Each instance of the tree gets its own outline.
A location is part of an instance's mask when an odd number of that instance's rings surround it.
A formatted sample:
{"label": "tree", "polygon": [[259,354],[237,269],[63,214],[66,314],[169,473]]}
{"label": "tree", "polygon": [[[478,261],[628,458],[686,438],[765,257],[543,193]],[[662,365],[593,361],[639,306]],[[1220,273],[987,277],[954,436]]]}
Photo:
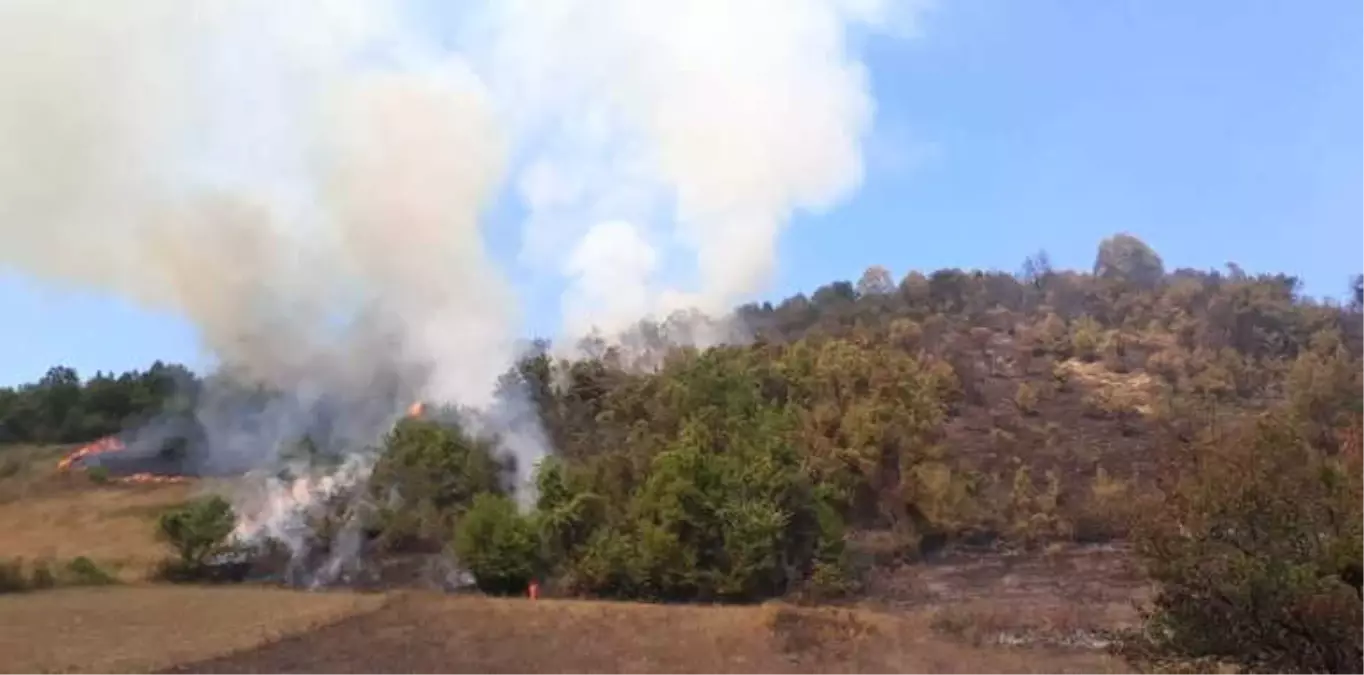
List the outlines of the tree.
{"label": "tree", "polygon": [[437,548],[445,541],[453,524],[479,494],[500,493],[504,468],[493,458],[491,441],[470,437],[457,427],[422,419],[408,419],[401,421],[384,440],[383,449],[369,482],[370,493],[381,505],[379,519],[385,545],[395,548]]}
{"label": "tree", "polygon": [[1038,252],[1026,258],[1023,263],[1019,275],[1021,281],[1040,289],[1047,279],[1053,274],[1053,270],[1049,255],[1045,250],[1039,250]]}
{"label": "tree", "polygon": [[874,295],[887,295],[895,292],[896,286],[890,273],[885,267],[874,265],[865,270],[857,285],[857,293],[860,298]]}
{"label": "tree", "polygon": [[458,521],[452,547],[458,562],[473,575],[477,587],[485,593],[501,595],[511,595],[523,592],[535,577],[540,565],[537,555],[539,548],[535,527],[529,519],[519,514],[514,503],[504,496],[488,493],[481,493],[475,496],[469,509]]}
{"label": "tree", "polygon": [[1191,449],[1187,456],[1175,458],[1169,468],[1170,483],[1158,508],[1153,505],[1135,532],[1136,549],[1159,588],[1150,610],[1146,631],[1129,646],[1137,660],[1208,659],[1233,662],[1252,672],[1359,672],[1364,663],[1359,637],[1361,630],[1361,475],[1358,409],[1348,449],[1334,456],[1313,447],[1290,415],[1277,412],[1260,418],[1222,438]]}
{"label": "tree", "polygon": [[1120,233],[1102,241],[1094,265],[1093,273],[1096,277],[1121,281],[1143,288],[1152,288],[1160,281],[1164,274],[1163,262],[1153,249],[1136,237],[1125,233]]}
{"label": "tree", "polygon": [[158,521],[158,536],[176,551],[178,571],[185,574],[191,574],[205,569],[212,557],[227,550],[229,537],[234,529],[236,517],[229,503],[219,496],[192,501],[185,506],[163,514]]}

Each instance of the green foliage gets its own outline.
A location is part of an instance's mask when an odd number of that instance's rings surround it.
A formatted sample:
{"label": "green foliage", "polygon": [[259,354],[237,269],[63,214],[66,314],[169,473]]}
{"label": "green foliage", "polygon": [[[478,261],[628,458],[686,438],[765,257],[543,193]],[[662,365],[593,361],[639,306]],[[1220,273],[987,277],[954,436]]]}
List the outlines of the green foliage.
{"label": "green foliage", "polygon": [[158,361],[143,371],[130,371],[117,376],[99,372],[84,382],[73,368],[59,366],[51,368],[38,382],[13,388],[0,388],[0,443],[66,443],[87,441],[119,431],[130,421],[144,419],[165,412],[177,413],[189,410],[188,400],[195,394],[199,382],[184,366],[164,364]]}
{"label": "green foliage", "polygon": [[235,525],[235,515],[227,501],[217,495],[192,501],[181,507],[162,514],[158,521],[158,536],[172,547],[176,554],[176,568],[182,573],[188,575],[205,571],[212,557],[228,550],[229,544],[228,539]]}
{"label": "green foliage", "polygon": [[50,560],[36,560],[26,572],[24,563],[21,559],[0,560],[0,593],[10,593],[49,589],[61,586],[77,586],[108,585],[118,583],[115,577],[101,568],[88,558],[81,556],[70,561],[61,568],[60,574],[54,572]]}
{"label": "green foliage", "polygon": [[446,539],[455,521],[480,493],[499,493],[502,467],[494,460],[489,442],[469,437],[458,427],[425,420],[408,419],[400,422],[384,440],[382,453],[369,483],[371,494],[382,505],[378,520],[386,544],[393,548],[431,546],[440,546]]}
{"label": "green foliage", "polygon": [[[835,358],[836,352],[797,350],[791,362],[763,362],[744,350],[731,349],[674,359],[658,374],[617,389],[608,405],[614,410],[649,409],[653,433],[633,432],[628,451],[600,453],[593,460],[574,465],[551,459],[538,469],[539,501],[536,516],[542,560],[549,569],[558,570],[569,590],[607,596],[673,600],[699,599],[742,600],[775,596],[819,573],[819,584],[828,591],[843,572],[842,525],[838,504],[849,503],[832,485],[824,497],[814,491],[810,467],[802,462],[803,411],[789,402],[812,395],[822,369],[821,358]],[[830,455],[823,471],[842,473],[852,467]]]}
{"label": "green foliage", "polygon": [[101,568],[87,557],[79,556],[68,563],[65,570],[71,584],[86,586],[108,585],[117,583],[117,579],[112,575]]}
{"label": "green foliage", "polygon": [[474,577],[477,587],[486,593],[502,595],[513,595],[525,591],[529,582],[536,577],[541,564],[538,558],[539,548],[535,524],[532,520],[518,513],[515,504],[507,497],[489,493],[480,493],[474,497],[468,510],[458,521],[453,542],[453,549],[457,559]]}

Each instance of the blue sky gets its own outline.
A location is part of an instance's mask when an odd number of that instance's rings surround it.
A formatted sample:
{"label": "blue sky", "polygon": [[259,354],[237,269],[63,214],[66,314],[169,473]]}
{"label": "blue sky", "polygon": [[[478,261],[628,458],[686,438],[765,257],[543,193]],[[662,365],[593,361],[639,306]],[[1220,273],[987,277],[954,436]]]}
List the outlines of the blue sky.
{"label": "blue sky", "polygon": [[[1364,18],[1357,0],[1269,1],[1015,0],[944,1],[925,18],[921,36],[911,41],[872,38],[862,46],[877,101],[877,128],[867,147],[868,174],[862,190],[842,205],[823,214],[798,216],[781,241],[780,267],[769,297],[778,298],[837,279],[855,279],[868,264],[883,264],[895,273],[952,266],[1012,270],[1031,252],[1045,248],[1058,266],[1088,268],[1100,238],[1120,230],[1134,233],[1152,245],[1171,267],[1218,267],[1233,260],[1249,271],[1286,272],[1302,277],[1310,294],[1341,296],[1350,276],[1364,268],[1364,97]],[[173,316],[157,315],[97,294],[38,287],[18,277],[0,272],[0,314],[12,318],[0,336],[0,384],[32,380],[56,362],[72,365],[83,373],[141,367],[155,359],[203,363],[192,328]],[[493,252],[511,268],[516,255],[517,208],[508,200],[490,213]],[[526,298],[530,330],[542,333],[553,328],[558,296],[542,289]]]}

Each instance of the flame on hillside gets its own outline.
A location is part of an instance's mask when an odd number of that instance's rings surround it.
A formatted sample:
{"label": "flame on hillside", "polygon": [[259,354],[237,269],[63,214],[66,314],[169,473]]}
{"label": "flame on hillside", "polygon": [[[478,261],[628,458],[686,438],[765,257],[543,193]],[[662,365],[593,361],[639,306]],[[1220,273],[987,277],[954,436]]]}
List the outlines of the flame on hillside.
{"label": "flame on hillside", "polygon": [[[113,436],[107,436],[80,447],[64,456],[57,464],[58,472],[67,472],[80,461],[89,457],[106,453],[122,451],[126,449],[126,445],[120,440]],[[142,472],[113,478],[112,482],[123,484],[133,484],[140,485],[185,483],[190,481],[190,477],[178,475],[165,475]]]}
{"label": "flame on hillside", "polygon": [[87,457],[105,453],[124,450],[126,446],[122,441],[113,436],[107,436],[76,449],[61,459],[57,465],[58,471],[64,472],[69,470],[75,463]]}
{"label": "flame on hillside", "polygon": [[114,479],[114,482],[122,484],[150,485],[155,484],[176,484],[187,483],[191,481],[191,477],[180,475],[167,475],[147,473],[136,473]]}
{"label": "flame on hillside", "polygon": [[423,417],[425,410],[425,403],[418,401],[411,404],[408,408],[406,416],[413,419]]}

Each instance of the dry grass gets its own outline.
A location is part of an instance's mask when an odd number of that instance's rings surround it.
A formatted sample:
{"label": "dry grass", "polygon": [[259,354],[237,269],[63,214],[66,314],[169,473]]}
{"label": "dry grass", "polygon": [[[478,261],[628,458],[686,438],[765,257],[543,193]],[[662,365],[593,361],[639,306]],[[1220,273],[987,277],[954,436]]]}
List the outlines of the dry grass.
{"label": "dry grass", "polygon": [[782,604],[742,607],[667,606],[585,601],[497,599],[410,594],[389,603],[381,610],[255,649],[208,661],[181,665],[176,672],[1116,672],[1126,670],[1120,662],[1096,652],[972,646],[936,634],[925,617],[901,617],[858,610],[795,607]]}
{"label": "dry grass", "polygon": [[1063,369],[1099,395],[1114,405],[1132,409],[1144,415],[1152,414],[1151,402],[1157,381],[1146,372],[1118,373],[1109,369],[1100,362],[1088,363],[1072,358],[1057,365]]}
{"label": "dry grass", "polygon": [[0,506],[0,548],[6,556],[30,559],[69,559],[84,555],[103,566],[119,571],[120,577],[128,580],[141,578],[168,551],[155,538],[154,519],[162,510],[183,502],[195,493],[193,485],[159,485],[155,486],[111,486],[65,491],[14,501]]}
{"label": "dry grass", "polygon": [[381,606],[383,596],[347,594],[315,594],[256,588],[124,587],[119,588],[73,589],[0,596],[0,672],[147,672],[251,647]]}
{"label": "dry grass", "polygon": [[58,447],[5,448],[0,458],[6,467],[0,474],[0,553],[7,558],[67,560],[84,555],[106,568],[118,571],[123,580],[140,580],[155,562],[166,555],[166,549],[155,540],[155,519],[161,512],[192,497],[205,487],[196,483],[144,485],[95,485],[82,472],[58,473],[54,466],[68,448]]}

